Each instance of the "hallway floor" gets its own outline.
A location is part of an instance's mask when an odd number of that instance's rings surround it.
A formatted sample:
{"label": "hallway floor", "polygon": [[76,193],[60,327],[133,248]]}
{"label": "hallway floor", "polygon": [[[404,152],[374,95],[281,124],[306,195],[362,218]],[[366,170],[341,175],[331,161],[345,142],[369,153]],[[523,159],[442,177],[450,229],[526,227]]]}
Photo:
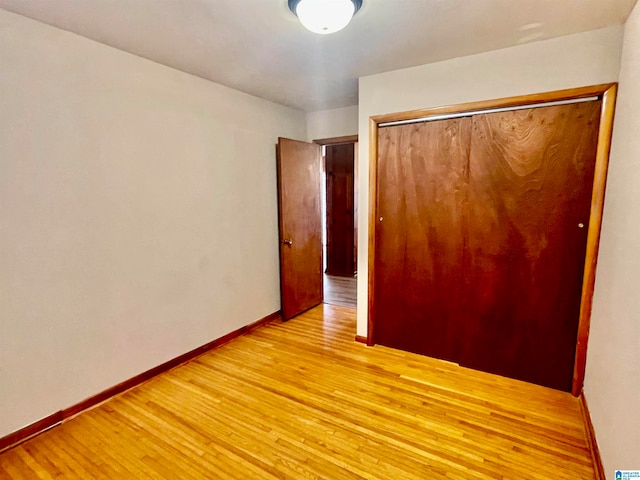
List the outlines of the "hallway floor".
{"label": "hallway floor", "polygon": [[345,277],[326,275],[325,273],[324,278],[324,303],[352,308],[356,308],[357,277]]}

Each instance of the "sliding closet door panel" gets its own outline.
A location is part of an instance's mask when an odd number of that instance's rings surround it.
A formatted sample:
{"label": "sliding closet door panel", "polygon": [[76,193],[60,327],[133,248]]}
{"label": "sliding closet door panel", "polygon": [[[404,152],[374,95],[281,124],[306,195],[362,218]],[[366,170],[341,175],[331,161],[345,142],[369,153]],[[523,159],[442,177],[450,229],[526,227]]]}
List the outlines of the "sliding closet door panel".
{"label": "sliding closet door panel", "polygon": [[470,155],[468,250],[466,273],[468,307],[460,337],[462,341],[461,363],[466,366],[564,390],[570,390],[573,370],[600,113],[600,101],[478,115],[474,116]]}
{"label": "sliding closet door panel", "polygon": [[379,135],[378,199],[378,220],[376,226],[376,242],[374,304],[375,342],[385,345],[448,360],[457,360],[458,320],[461,314],[465,212],[467,193],[468,157],[472,119],[467,117],[426,123],[380,128]]}

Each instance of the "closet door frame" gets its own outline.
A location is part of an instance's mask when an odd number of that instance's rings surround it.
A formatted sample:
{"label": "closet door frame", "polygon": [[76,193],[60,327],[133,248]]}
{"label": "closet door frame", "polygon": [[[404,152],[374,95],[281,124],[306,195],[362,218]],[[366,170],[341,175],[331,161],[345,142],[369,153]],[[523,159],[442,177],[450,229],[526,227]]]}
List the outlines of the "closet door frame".
{"label": "closet door frame", "polygon": [[617,90],[617,82],[599,85],[521,96],[469,103],[445,106],[372,116],[369,121],[369,212],[368,297],[368,328],[367,345],[375,345],[375,266],[376,248],[375,241],[378,224],[378,133],[379,125],[394,122],[408,121],[443,115],[468,114],[488,109],[509,108],[552,102],[578,99],[599,96],[602,100],[596,158],[594,181],[593,185],[585,262],[572,386],[572,394],[577,397],[581,393],[584,380],[589,331],[603,208]]}

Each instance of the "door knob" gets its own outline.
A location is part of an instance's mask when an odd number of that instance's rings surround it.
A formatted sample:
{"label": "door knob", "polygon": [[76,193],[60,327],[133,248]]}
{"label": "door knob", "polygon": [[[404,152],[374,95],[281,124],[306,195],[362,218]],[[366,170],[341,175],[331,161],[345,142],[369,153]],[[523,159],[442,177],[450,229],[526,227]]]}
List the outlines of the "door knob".
{"label": "door knob", "polygon": [[292,242],[293,243],[291,239],[286,239],[282,241],[283,245],[287,245],[292,246]]}

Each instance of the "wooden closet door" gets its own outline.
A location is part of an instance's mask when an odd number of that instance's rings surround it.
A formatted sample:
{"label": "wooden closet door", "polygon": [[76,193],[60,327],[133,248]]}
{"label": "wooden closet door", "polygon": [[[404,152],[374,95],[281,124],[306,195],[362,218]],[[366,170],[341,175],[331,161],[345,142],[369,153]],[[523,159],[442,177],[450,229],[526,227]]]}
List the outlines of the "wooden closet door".
{"label": "wooden closet door", "polygon": [[374,297],[375,342],[384,345],[447,360],[456,360],[463,288],[463,266],[465,227],[465,205],[467,193],[468,159],[471,128],[471,119],[463,118],[380,128],[379,135],[378,195],[378,220],[375,226],[376,243]]}
{"label": "wooden closet door", "polygon": [[470,185],[467,263],[465,267],[466,311],[460,333],[462,348],[460,363],[466,366],[567,391],[571,388],[591,201],[601,101],[479,115],[474,116],[470,155]]}

